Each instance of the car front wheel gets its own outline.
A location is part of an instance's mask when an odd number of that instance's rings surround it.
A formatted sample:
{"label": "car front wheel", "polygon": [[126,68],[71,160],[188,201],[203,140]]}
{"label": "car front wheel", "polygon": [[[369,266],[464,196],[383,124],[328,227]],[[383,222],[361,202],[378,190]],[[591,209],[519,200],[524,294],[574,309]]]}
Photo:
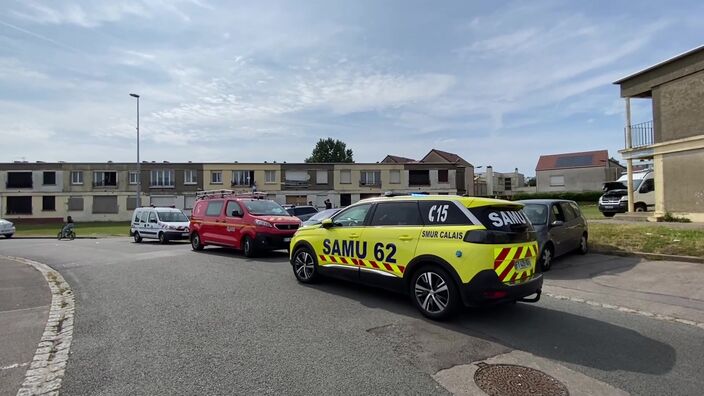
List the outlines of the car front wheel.
{"label": "car front wheel", "polygon": [[135,244],[136,243],[140,243],[142,242],[142,238],[139,232],[134,232],[133,236]]}
{"label": "car front wheel", "polygon": [[247,236],[245,236],[242,242],[242,248],[243,252],[246,257],[251,258],[255,256],[255,253],[254,244],[251,238]]}
{"label": "car front wheel", "polygon": [[539,260],[540,268],[542,272],[546,272],[550,270],[554,254],[552,247],[548,245],[542,250]]}
{"label": "car front wheel", "polygon": [[411,293],[413,302],[422,314],[427,317],[434,320],[444,320],[450,318],[456,311],[460,305],[460,296],[454,281],[446,271],[441,268],[433,266],[427,266],[417,271],[414,275],[411,281]]}
{"label": "car front wheel", "polygon": [[191,246],[194,251],[199,251],[203,250],[204,246],[201,241],[198,233],[194,233],[192,234],[191,235]]}
{"label": "car front wheel", "polygon": [[295,251],[293,258],[293,263],[292,265],[294,274],[299,282],[306,283],[315,283],[319,278],[317,268],[317,264],[315,256],[308,247],[301,247]]}
{"label": "car front wheel", "polygon": [[583,234],[580,240],[580,244],[578,249],[579,253],[584,255],[588,253],[588,238],[587,233]]}

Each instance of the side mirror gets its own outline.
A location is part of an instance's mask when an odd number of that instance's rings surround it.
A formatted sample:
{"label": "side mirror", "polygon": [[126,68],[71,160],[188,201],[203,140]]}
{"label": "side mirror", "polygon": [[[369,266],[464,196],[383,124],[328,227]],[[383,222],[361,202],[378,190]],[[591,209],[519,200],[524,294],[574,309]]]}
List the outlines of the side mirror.
{"label": "side mirror", "polygon": [[231,213],[231,217],[243,217],[243,214],[240,212],[236,210],[233,210]]}
{"label": "side mirror", "polygon": [[560,220],[556,220],[551,223],[552,228],[553,227],[557,227],[565,225],[564,224],[564,222]]}
{"label": "side mirror", "polygon": [[332,219],[329,218],[327,219],[322,220],[321,225],[324,228],[330,228],[334,226],[334,223]]}
{"label": "side mirror", "polygon": [[149,222],[153,224],[159,223],[156,221],[158,220],[150,220]]}

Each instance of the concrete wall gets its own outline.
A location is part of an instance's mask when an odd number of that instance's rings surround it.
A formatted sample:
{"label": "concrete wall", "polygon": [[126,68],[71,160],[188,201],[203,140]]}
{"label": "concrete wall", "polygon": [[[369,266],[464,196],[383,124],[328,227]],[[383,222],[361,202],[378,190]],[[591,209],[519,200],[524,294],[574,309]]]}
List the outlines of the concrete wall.
{"label": "concrete wall", "polygon": [[[614,180],[618,177],[619,168],[614,168],[600,167],[591,167],[589,168],[580,168],[536,171],[537,183],[536,187],[538,192],[555,192],[568,191],[572,192],[593,191],[601,191],[604,182]],[[550,176],[564,176],[564,187],[550,187]]]}
{"label": "concrete wall", "polygon": [[[207,163],[203,165],[203,190],[233,189],[230,184],[233,170],[247,170],[254,171],[254,179],[258,191],[264,192],[280,190],[282,178],[281,171],[281,165],[273,163],[269,164],[257,164],[245,163],[241,164],[225,163],[213,164]],[[223,171],[223,184],[215,184],[211,183],[211,171]],[[266,170],[275,171],[275,182],[269,183],[266,182]],[[236,189],[251,191],[251,188],[245,188],[239,187]]]}
{"label": "concrete wall", "polygon": [[655,137],[656,143],[696,136],[704,134],[704,70],[664,84],[653,89],[653,102]]}
{"label": "concrete wall", "polygon": [[[334,190],[341,192],[356,192],[367,193],[391,191],[402,189],[406,189],[408,185],[408,173],[404,171],[404,165],[400,164],[336,164],[334,167]],[[380,171],[381,181],[381,186],[360,186],[361,171]],[[340,182],[340,173],[347,170],[351,171],[351,178],[349,184]],[[392,170],[400,171],[400,183],[390,183],[390,175]]]}
{"label": "concrete wall", "polygon": [[663,182],[662,190],[664,201],[664,211],[672,213],[683,212],[695,212],[704,213],[704,149],[683,152],[667,154],[662,156]]}

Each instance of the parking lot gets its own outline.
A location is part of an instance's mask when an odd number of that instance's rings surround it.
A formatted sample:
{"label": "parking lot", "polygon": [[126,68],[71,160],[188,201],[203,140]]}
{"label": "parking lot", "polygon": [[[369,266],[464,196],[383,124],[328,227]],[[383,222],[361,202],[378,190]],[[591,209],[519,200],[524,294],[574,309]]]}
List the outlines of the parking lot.
{"label": "parking lot", "polygon": [[[68,394],[193,394],[266,393],[306,394],[317,393],[421,394],[444,393],[451,386],[472,380],[454,377],[450,368],[521,352],[528,360],[544,362],[566,377],[559,380],[591,389],[601,385],[637,394],[665,395],[675,383],[683,394],[696,394],[704,383],[701,377],[704,332],[698,328],[545,296],[539,303],[466,310],[455,320],[441,324],[424,319],[404,296],[334,280],[311,286],[297,284],[285,254],[276,252],[256,259],[246,259],[238,252],[213,247],[194,253],[187,244],[133,243],[125,238],[57,242],[53,240],[11,240],[0,243],[0,256],[24,256],[50,265],[64,276],[76,294],[76,323],[69,362],[61,393]],[[569,256],[561,261],[565,267],[580,257]],[[555,271],[555,277],[564,282],[566,272]]]}

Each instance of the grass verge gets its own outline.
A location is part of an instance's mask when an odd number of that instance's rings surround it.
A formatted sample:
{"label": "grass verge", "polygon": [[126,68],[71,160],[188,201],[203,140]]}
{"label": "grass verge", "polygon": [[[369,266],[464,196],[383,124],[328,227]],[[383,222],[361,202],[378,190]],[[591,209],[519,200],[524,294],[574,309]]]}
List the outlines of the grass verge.
{"label": "grass verge", "polygon": [[618,224],[595,222],[589,222],[589,233],[590,245],[595,248],[606,250],[616,250],[630,252],[636,252],[704,257],[704,230],[696,229],[676,229],[661,225],[623,224]]}
{"label": "grass verge", "polygon": [[[85,223],[76,223],[75,230],[77,237],[95,237],[118,236],[129,236],[130,222],[87,222]],[[19,237],[26,236],[41,236],[56,237],[61,228],[61,224],[54,223],[52,224],[30,224],[24,225],[20,224],[16,225],[17,230],[15,235]]]}

